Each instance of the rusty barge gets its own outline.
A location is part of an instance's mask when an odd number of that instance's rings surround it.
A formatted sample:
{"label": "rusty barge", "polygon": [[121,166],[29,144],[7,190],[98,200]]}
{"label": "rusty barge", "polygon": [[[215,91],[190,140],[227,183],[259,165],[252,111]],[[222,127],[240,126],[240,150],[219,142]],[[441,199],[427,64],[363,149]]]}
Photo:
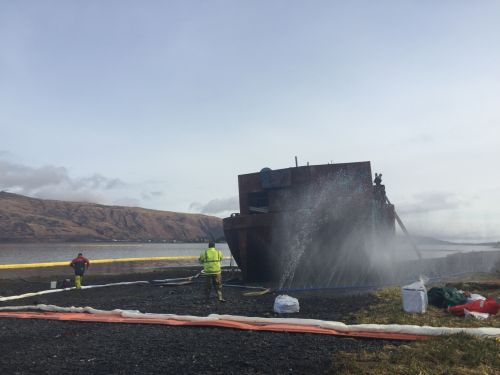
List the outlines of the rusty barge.
{"label": "rusty barge", "polygon": [[[348,163],[299,166],[276,170],[265,168],[256,173],[238,175],[240,212],[223,219],[223,227],[226,239],[232,254],[247,281],[279,281],[294,267],[293,280],[307,280],[310,285],[318,284],[355,282],[364,258],[375,242],[383,242],[395,235],[395,207],[385,199],[385,188],[378,179],[373,185],[370,161]],[[342,269],[336,267],[342,257]],[[300,260],[300,267],[295,267]]]}

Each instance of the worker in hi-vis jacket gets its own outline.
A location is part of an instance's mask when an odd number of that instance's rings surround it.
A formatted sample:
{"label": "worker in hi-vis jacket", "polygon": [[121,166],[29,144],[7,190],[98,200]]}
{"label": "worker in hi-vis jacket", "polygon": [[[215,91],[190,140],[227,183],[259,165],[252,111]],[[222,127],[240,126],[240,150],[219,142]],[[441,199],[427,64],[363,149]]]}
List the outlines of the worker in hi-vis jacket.
{"label": "worker in hi-vis jacket", "polygon": [[90,266],[90,262],[87,258],[83,257],[82,253],[78,253],[77,257],[71,261],[70,266],[74,269],[75,277],[75,285],[76,289],[81,289],[81,284],[83,276],[86,270]]}
{"label": "worker in hi-vis jacket", "polygon": [[206,301],[209,300],[212,283],[217,293],[218,298],[219,302],[225,302],[222,296],[221,264],[220,263],[223,258],[222,252],[216,249],[214,243],[210,242],[207,249],[201,254],[199,258],[199,262],[203,265],[204,269],[204,273],[203,274],[206,278],[206,287],[205,291]]}

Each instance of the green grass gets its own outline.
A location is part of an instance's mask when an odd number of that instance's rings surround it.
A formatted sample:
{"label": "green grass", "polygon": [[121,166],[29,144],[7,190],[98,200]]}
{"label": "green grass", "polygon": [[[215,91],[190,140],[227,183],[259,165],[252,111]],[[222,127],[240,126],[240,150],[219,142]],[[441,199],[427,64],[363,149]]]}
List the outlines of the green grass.
{"label": "green grass", "polygon": [[[397,342],[393,345],[385,345],[382,350],[364,351],[353,353],[342,352],[336,353],[332,360],[333,365],[329,373],[334,374],[406,374],[410,375],[445,374],[471,375],[476,374],[500,374],[500,337],[496,339],[486,339],[469,336],[465,334],[458,334],[432,338],[428,340],[411,342],[403,344]],[[354,322],[358,323],[423,325],[439,327],[500,327],[500,313],[485,320],[477,320],[472,318],[456,317],[439,308],[428,306],[428,311],[424,314],[411,314],[403,312],[400,288],[389,288],[375,292],[376,302],[354,315]],[[487,275],[481,274],[459,280],[450,280],[449,286],[453,286],[486,296],[500,297],[500,282],[498,274],[494,275]]]}
{"label": "green grass", "polygon": [[455,374],[459,375],[486,374],[500,374],[500,344],[498,340],[476,338],[463,334],[449,336],[443,336],[430,340],[415,342],[403,345],[385,345],[381,351],[363,351],[355,353],[342,352],[335,355],[332,361],[331,374],[354,374],[358,375],[371,374],[391,374],[426,375]]}
{"label": "green grass", "polygon": [[[400,288],[389,288],[374,292],[378,302],[367,307],[354,316],[354,320],[359,324],[369,323],[380,324],[403,324],[453,327],[500,327],[500,313],[485,320],[479,320],[471,318],[456,317],[446,312],[446,310],[429,305],[426,314],[410,314],[403,311],[402,305]],[[466,290],[486,296],[496,297],[500,297],[500,287],[486,290],[472,289],[466,288],[467,282],[461,286]]]}

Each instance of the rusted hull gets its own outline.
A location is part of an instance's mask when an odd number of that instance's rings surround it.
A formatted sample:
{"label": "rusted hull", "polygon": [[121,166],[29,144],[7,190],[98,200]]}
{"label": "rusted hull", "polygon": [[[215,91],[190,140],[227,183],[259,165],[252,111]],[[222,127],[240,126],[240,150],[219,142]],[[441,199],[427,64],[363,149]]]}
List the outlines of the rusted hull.
{"label": "rusted hull", "polygon": [[[327,283],[355,283],[365,262],[359,262],[360,259],[366,258],[370,240],[382,241],[388,236],[382,236],[376,239],[371,235],[375,233],[372,224],[371,215],[356,214],[338,221],[325,221],[316,226],[307,240],[306,252],[300,261],[301,266],[296,270],[295,281],[300,284],[306,282],[312,285],[323,285]],[[283,233],[298,232],[297,225],[290,220],[285,214],[264,214],[266,215],[238,216],[224,219],[223,223],[226,239],[232,254],[242,271],[244,279],[248,281],[279,281],[290,259],[288,252],[292,251],[290,243],[296,241],[281,241],[285,237]],[[343,268],[336,267],[338,257],[342,257]],[[392,229],[389,225],[385,232],[390,234]],[[385,215],[391,215],[389,210]],[[290,226],[290,232],[285,226]],[[369,236],[359,234],[369,233]],[[313,274],[309,272],[315,270]]]}
{"label": "rusted hull", "polygon": [[275,275],[277,254],[273,254],[270,247],[273,241],[272,232],[274,215],[268,213],[267,215],[251,216],[238,216],[224,219],[223,222],[225,237],[232,254],[242,271],[244,279],[254,281],[254,280],[263,281],[275,278],[278,275]]}

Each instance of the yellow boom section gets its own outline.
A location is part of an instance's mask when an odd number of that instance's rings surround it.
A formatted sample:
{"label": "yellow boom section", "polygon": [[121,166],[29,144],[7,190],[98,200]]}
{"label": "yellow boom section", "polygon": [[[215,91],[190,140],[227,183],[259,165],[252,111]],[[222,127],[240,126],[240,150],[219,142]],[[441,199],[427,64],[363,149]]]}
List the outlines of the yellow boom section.
{"label": "yellow boom section", "polygon": [[[167,256],[163,257],[154,257],[132,258],[103,259],[99,259],[91,260],[91,264],[100,264],[120,262],[129,262],[152,261],[194,261],[198,260],[198,256]],[[46,267],[65,266],[69,266],[70,261],[60,261],[58,262],[29,263],[13,264],[0,264],[0,269],[6,269],[29,268]]]}

